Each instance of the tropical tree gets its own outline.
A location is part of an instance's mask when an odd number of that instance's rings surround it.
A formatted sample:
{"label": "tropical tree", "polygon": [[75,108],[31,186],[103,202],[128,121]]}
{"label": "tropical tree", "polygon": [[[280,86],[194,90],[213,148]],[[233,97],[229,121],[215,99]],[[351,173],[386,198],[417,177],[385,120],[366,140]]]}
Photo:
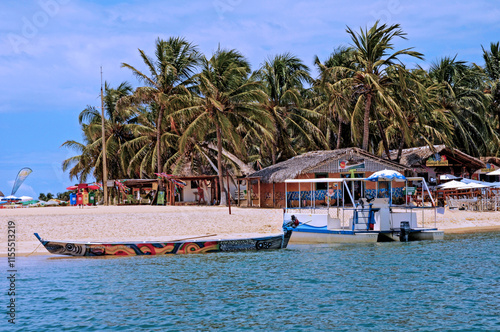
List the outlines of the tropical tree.
{"label": "tropical tree", "polygon": [[[104,110],[105,114],[104,125],[106,140],[106,154],[108,166],[108,178],[122,178],[127,174],[121,166],[123,162],[120,157],[123,144],[133,137],[132,136],[130,125],[135,122],[135,114],[128,110],[117,110],[116,105],[121,98],[130,94],[132,89],[129,83],[125,82],[121,83],[117,88],[111,88],[106,81],[104,95]],[[63,161],[63,172],[70,168],[70,179],[74,177],[78,178],[82,182],[87,180],[89,176],[93,176],[97,179],[102,179],[102,120],[101,111],[92,106],[88,106],[79,114],[79,122],[82,127],[84,135],[84,143],[71,140],[65,142],[61,145],[77,151],[81,154],[67,159]]]}
{"label": "tropical tree", "polygon": [[[483,58],[485,62],[484,68],[488,78],[486,85],[485,93],[491,95],[491,102],[489,106],[489,117],[491,117],[493,121],[493,125],[498,135],[500,135],[500,42],[495,43],[491,43],[489,52],[483,48]],[[500,149],[497,144],[494,152],[498,153]]]}
{"label": "tropical tree", "polygon": [[[194,89],[199,95],[192,106],[183,109],[171,115],[175,118],[184,118],[187,123],[185,130],[180,138],[179,145],[181,153],[185,152],[188,146],[215,137],[217,148],[217,170],[219,177],[219,183],[223,185],[223,144],[230,150],[241,156],[245,154],[244,147],[240,134],[244,128],[258,135],[271,137],[270,133],[265,127],[271,125],[266,112],[258,108],[255,102],[263,100],[264,96],[259,87],[259,83],[248,78],[251,71],[248,61],[237,50],[224,50],[219,48],[210,59],[203,57],[201,61],[201,72],[194,77],[195,85]],[[225,194],[221,195],[221,205],[225,204]],[[221,193],[225,193],[225,188],[221,185]]]}
{"label": "tropical tree", "polygon": [[[356,99],[354,110],[354,115],[363,114],[363,133],[362,148],[368,150],[371,114],[376,120],[379,110],[383,108],[389,111],[398,121],[403,129],[405,125],[399,105],[391,96],[390,89],[392,82],[386,73],[390,69],[400,65],[399,56],[404,55],[422,59],[423,55],[408,48],[387,54],[394,49],[393,42],[395,38],[406,39],[406,35],[398,24],[391,25],[381,24],[377,21],[370,29],[361,29],[359,33],[354,32],[351,28],[347,27],[347,31],[352,40],[354,49],[353,53],[356,70],[342,66],[334,67],[335,70],[346,76],[341,82],[346,88],[350,88]],[[384,141],[385,149],[388,150],[388,144]]]}
{"label": "tropical tree", "polygon": [[267,59],[259,70],[255,74],[255,78],[261,81],[262,89],[267,96],[261,106],[268,114],[274,123],[273,138],[271,142],[271,152],[272,164],[276,163],[279,157],[287,159],[295,155],[298,148],[302,146],[313,149],[318,141],[325,148],[325,139],[319,128],[315,124],[315,120],[319,118],[319,114],[315,112],[302,107],[303,102],[301,93],[305,84],[312,82],[309,72],[309,68],[298,58],[289,53],[283,53]]}
{"label": "tropical tree", "polygon": [[456,58],[444,57],[430,66],[429,73],[434,82],[436,107],[445,113],[454,128],[454,145],[471,155],[478,156],[487,151],[488,141],[492,138],[493,129],[486,119],[486,105],[488,105],[488,98],[481,89],[484,81],[484,73],[482,69],[475,65],[468,65],[463,61],[456,60]]}
{"label": "tropical tree", "polygon": [[[121,159],[123,162],[122,166],[130,176],[140,178],[153,176],[157,167],[156,161],[157,145],[157,128],[156,121],[158,117],[159,108],[157,104],[153,103],[143,107],[135,107],[136,122],[129,127],[134,136],[123,145]],[[165,129],[160,138],[162,146],[162,155],[167,156],[171,156],[164,164],[166,168],[172,163],[171,160],[176,154],[178,150],[178,143],[179,135],[174,132],[171,128],[171,122],[163,116],[162,121],[164,122],[161,127]]]}
{"label": "tropical tree", "polygon": [[[343,127],[347,124],[351,123],[350,119],[352,106],[350,91],[340,84],[341,80],[350,76],[342,76],[342,74],[352,75],[352,72],[356,70],[353,54],[353,49],[349,47],[341,47],[334,50],[323,64],[316,55],[314,62],[320,73],[319,79],[315,81],[315,87],[317,90],[317,105],[315,110],[324,115],[325,119],[324,123],[328,123],[328,120],[336,120],[338,128],[335,149],[340,149],[343,135]],[[326,132],[327,141],[330,142],[330,137],[333,136],[330,131],[330,126],[326,126]],[[339,67],[352,69],[350,72],[331,70]]]}
{"label": "tropical tree", "polygon": [[[118,106],[123,109],[132,106],[150,105],[154,103],[158,108],[156,113],[157,117],[155,122],[156,130],[156,152],[154,157],[157,165],[156,168],[158,173],[163,172],[165,168],[162,158],[163,148],[162,138],[164,133],[163,120],[165,116],[167,116],[185,105],[190,98],[190,93],[188,89],[200,59],[200,55],[197,50],[196,46],[179,37],[172,37],[167,40],[157,39],[154,59],[146,55],[144,51],[139,49],[140,55],[149,72],[149,75],[126,63],[122,63],[122,67],[129,68],[133,73],[146,86],[137,88],[132,95],[121,99]],[[170,131],[177,131],[176,125],[172,117],[170,115],[171,125]]]}

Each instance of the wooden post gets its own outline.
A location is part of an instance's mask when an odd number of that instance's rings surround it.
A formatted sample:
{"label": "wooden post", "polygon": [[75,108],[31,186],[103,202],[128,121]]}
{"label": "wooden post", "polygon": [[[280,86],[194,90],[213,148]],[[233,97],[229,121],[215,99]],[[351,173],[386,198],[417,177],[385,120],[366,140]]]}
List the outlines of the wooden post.
{"label": "wooden post", "polygon": [[226,175],[227,179],[227,199],[229,211],[229,215],[231,215],[231,209],[230,194],[229,187],[230,189],[229,182],[229,174],[227,171]]}
{"label": "wooden post", "polygon": [[261,205],[261,184],[260,186],[261,182],[259,177],[258,182],[258,206],[260,209]]}
{"label": "wooden post", "polygon": [[249,178],[247,181],[247,207],[248,207],[252,206],[251,193],[250,195],[251,187],[251,181]]}
{"label": "wooden post", "polygon": [[107,173],[106,144],[105,131],[104,108],[103,97],[102,74],[102,65],[101,68],[101,116],[102,138],[102,156],[103,172],[103,176],[102,180],[103,184],[103,202],[106,207],[108,204],[108,198],[107,177]]}
{"label": "wooden post", "polygon": [[238,198],[237,197],[238,201],[238,207],[240,207],[240,179],[237,179],[237,190],[238,190],[237,194]]}
{"label": "wooden post", "polygon": [[215,181],[215,187],[216,201],[219,201],[219,179],[218,177]]}
{"label": "wooden post", "polygon": [[273,208],[275,207],[275,184],[273,181],[273,189],[272,194]]}

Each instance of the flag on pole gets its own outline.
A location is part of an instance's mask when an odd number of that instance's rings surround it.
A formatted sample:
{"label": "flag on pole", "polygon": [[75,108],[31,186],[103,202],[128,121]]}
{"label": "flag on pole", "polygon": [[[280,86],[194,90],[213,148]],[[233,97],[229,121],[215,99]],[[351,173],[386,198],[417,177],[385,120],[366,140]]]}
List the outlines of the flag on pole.
{"label": "flag on pole", "polygon": [[13,189],[12,190],[11,195],[14,195],[25,180],[32,171],[31,169],[26,167],[27,168],[22,168],[19,172],[14,183]]}

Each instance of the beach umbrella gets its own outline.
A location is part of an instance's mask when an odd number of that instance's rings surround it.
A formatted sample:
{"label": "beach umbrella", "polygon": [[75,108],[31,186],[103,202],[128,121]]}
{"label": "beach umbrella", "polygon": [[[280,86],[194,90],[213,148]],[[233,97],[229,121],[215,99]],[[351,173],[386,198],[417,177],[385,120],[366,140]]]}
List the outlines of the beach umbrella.
{"label": "beach umbrella", "polygon": [[30,205],[30,206],[35,204],[39,202],[38,200],[33,199],[28,201],[24,201],[23,200],[22,205]]}
{"label": "beach umbrella", "polygon": [[78,186],[74,185],[76,186],[71,186],[66,188],[66,189],[71,191],[74,190],[78,189]]}
{"label": "beach umbrella", "polygon": [[440,180],[453,180],[460,179],[460,177],[457,177],[451,174],[443,174],[445,175],[440,175]]}
{"label": "beach umbrella", "polygon": [[375,182],[380,181],[404,181],[407,179],[402,174],[396,171],[390,170],[383,170],[374,173],[367,178],[367,180]]}
{"label": "beach umbrella", "polygon": [[478,188],[489,188],[490,186],[488,185],[476,183],[472,183],[472,182],[465,185],[469,188],[475,189]]}
{"label": "beach umbrella", "polygon": [[13,202],[19,201],[22,199],[11,195],[8,196],[4,197],[0,200],[4,201],[8,201]]}
{"label": "beach umbrella", "polygon": [[467,184],[465,183],[453,180],[452,181],[442,184],[438,186],[437,187],[441,189],[454,189],[463,188],[467,188]]}
{"label": "beach umbrella", "polygon": [[87,188],[90,190],[98,190],[99,188],[99,186],[95,185],[89,185]]}
{"label": "beach umbrella", "polygon": [[496,170],[488,173],[485,175],[500,175],[500,168]]}
{"label": "beach umbrella", "polygon": [[45,205],[50,206],[60,205],[59,204],[59,202],[54,200],[50,200],[47,202],[45,202]]}
{"label": "beach umbrella", "polygon": [[21,196],[20,198],[22,202],[30,201],[33,200],[33,197],[25,196]]}

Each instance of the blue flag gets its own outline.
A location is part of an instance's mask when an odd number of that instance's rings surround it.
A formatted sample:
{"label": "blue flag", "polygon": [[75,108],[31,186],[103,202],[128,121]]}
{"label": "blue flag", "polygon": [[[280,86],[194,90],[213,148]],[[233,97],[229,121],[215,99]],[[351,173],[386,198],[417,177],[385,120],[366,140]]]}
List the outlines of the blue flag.
{"label": "blue flag", "polygon": [[14,183],[14,184],[11,195],[14,195],[24,181],[32,171],[30,168],[22,168],[19,172]]}

